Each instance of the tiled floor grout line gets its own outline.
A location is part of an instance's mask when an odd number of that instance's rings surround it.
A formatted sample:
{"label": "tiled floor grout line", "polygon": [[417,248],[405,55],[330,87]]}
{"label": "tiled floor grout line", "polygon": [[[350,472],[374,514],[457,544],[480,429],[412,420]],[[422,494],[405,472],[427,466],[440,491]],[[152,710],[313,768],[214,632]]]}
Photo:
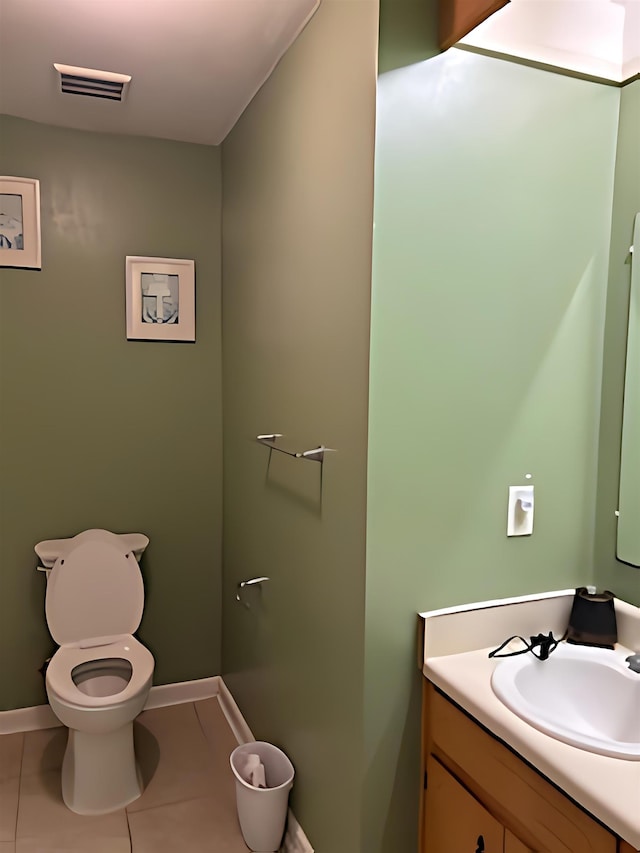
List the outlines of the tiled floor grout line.
{"label": "tiled floor grout line", "polygon": [[189,703],[193,706],[194,715],[195,714],[199,729],[203,736],[208,747],[209,742],[201,720],[198,711],[196,702]]}
{"label": "tiled floor grout line", "polygon": [[172,799],[168,801],[151,805],[144,808],[139,808],[130,812],[126,806],[125,810],[127,818],[127,823],[129,826],[129,817],[132,815],[136,815],[162,808],[178,805],[183,803],[209,799],[208,795],[204,794],[205,795],[191,796],[175,800]]}
{"label": "tiled floor grout line", "polygon": [[131,828],[129,820],[129,812],[125,807],[125,815],[127,823],[127,827],[129,835],[129,839],[130,853],[134,853],[133,848],[133,838],[131,832]]}
{"label": "tiled floor grout line", "polygon": [[26,737],[25,733],[22,733],[22,744],[20,760],[20,764],[18,778],[18,796],[15,819],[14,830],[14,848],[17,847],[17,830],[19,818],[22,784],[22,774],[24,761],[24,757],[26,745]]}
{"label": "tiled floor grout line", "polygon": [[198,724],[200,730],[205,741],[209,754],[213,755],[213,750],[206,732],[204,726],[197,709],[197,705],[194,701],[193,705],[194,711]]}

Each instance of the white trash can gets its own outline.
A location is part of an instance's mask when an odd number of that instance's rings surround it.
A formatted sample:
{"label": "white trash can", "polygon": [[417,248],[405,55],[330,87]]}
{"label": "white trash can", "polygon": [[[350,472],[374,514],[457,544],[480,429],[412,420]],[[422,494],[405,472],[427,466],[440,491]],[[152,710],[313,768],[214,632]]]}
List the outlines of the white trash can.
{"label": "white trash can", "polygon": [[[289,793],[293,785],[294,768],[287,756],[278,748],[267,742],[255,741],[240,746],[233,750],[230,757],[231,768],[236,780],[237,807],[240,826],[245,842],[253,853],[275,853],[279,850],[284,834],[287,813]],[[264,768],[266,787],[256,787],[244,778],[250,755],[258,755]]]}

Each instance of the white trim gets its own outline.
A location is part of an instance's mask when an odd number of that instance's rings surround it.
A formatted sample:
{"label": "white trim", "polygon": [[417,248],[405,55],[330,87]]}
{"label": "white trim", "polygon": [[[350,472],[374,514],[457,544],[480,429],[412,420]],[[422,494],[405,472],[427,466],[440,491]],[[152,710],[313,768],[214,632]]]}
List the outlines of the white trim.
{"label": "white trim", "polygon": [[288,810],[287,825],[284,841],[281,849],[282,853],[315,853],[309,841],[297,820],[291,810]]}
{"label": "white trim", "polygon": [[218,699],[220,706],[227,721],[239,745],[257,740],[256,739],[241,712],[231,693],[221,677],[219,680]]}
{"label": "white trim", "polygon": [[[151,688],[144,710],[147,710],[196,701],[217,696],[221,679],[218,675],[206,678],[156,686]],[[0,735],[58,727],[60,723],[48,704],[0,712]]]}
{"label": "white trim", "polygon": [[39,705],[0,712],[0,735],[17,733],[57,727],[62,725],[48,705]]}
{"label": "white trim", "polygon": [[156,686],[152,687],[147,701],[143,710],[148,710],[196,701],[217,696],[221,679],[219,675],[211,677]]}

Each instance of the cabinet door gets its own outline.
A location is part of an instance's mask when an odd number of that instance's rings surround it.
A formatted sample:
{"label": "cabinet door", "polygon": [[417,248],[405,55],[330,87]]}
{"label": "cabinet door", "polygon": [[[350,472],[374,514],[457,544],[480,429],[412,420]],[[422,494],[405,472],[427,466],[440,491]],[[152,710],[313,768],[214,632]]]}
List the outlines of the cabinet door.
{"label": "cabinet door", "polygon": [[505,853],[536,853],[533,849],[529,847],[522,842],[508,830],[505,830],[505,845],[504,849]]}
{"label": "cabinet door", "polygon": [[504,835],[504,827],[430,754],[427,764],[427,785],[424,815],[424,853],[497,853],[503,853]]}

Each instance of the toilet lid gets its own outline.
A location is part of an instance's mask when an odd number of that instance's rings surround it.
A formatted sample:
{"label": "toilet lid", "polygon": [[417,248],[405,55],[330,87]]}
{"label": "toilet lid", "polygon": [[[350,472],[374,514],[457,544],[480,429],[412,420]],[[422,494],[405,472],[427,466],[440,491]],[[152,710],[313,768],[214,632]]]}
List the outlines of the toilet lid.
{"label": "toilet lid", "polygon": [[133,553],[124,551],[113,536],[114,541],[83,541],[55,561],[47,585],[45,611],[50,632],[57,645],[77,643],[87,639],[134,633],[140,625],[144,604],[144,586],[138,563]]}

